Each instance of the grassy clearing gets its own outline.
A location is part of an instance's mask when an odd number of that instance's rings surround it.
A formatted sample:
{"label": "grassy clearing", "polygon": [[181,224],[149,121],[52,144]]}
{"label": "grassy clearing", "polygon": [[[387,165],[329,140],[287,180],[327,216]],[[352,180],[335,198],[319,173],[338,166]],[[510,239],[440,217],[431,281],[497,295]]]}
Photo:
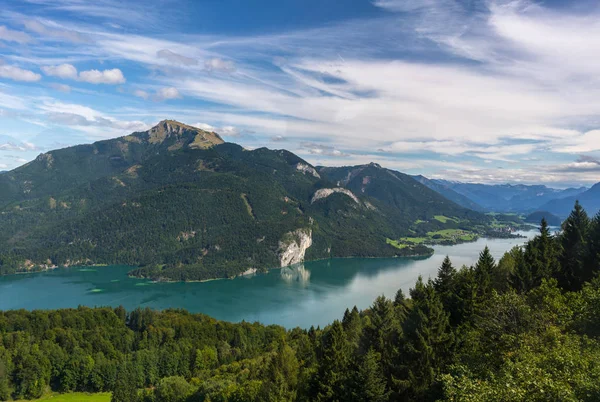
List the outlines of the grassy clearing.
{"label": "grassy clearing", "polygon": [[449,221],[451,221],[457,223],[459,222],[459,220],[455,218],[447,217],[443,215],[436,215],[435,214],[434,219],[442,223],[446,223]]}
{"label": "grassy clearing", "polygon": [[387,239],[387,243],[399,249],[402,249],[411,246],[423,244],[431,244],[453,242],[464,242],[475,241],[478,237],[476,233],[471,232],[458,229],[445,229],[426,233],[428,237],[404,237],[397,240]]}
{"label": "grassy clearing", "polygon": [[428,232],[428,236],[432,238],[435,236],[440,237],[444,240],[452,240],[469,241],[473,241],[477,239],[477,235],[474,233],[458,229],[446,229],[433,232]]}
{"label": "grassy clearing", "polygon": [[415,224],[419,225],[417,224],[427,223],[427,221],[423,220],[419,220],[421,219],[417,220],[413,223]]}
{"label": "grassy clearing", "polygon": [[386,241],[387,244],[391,245],[396,248],[401,249],[408,247],[408,245],[407,244],[403,244],[398,241],[387,238]]}
{"label": "grassy clearing", "polygon": [[[29,401],[27,402],[45,402],[49,401],[56,402],[110,402],[111,398],[111,393],[94,393],[96,394],[81,393],[54,394],[54,393],[35,400]],[[19,402],[25,402],[24,400]]]}

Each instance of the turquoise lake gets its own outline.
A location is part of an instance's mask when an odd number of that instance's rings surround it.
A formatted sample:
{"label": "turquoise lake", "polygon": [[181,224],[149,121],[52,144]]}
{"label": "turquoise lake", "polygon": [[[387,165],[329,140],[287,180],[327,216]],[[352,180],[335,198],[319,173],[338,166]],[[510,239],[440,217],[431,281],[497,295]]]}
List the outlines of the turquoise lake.
{"label": "turquoise lake", "polygon": [[[449,254],[454,266],[471,265],[476,261],[481,250],[488,245],[496,260],[514,246],[525,243],[526,239],[482,239],[475,242],[451,246],[435,246],[435,255],[426,259],[399,258],[395,259],[338,259],[310,262],[292,268],[274,269],[268,273],[247,277],[198,283],[154,283],[127,277],[128,266],[88,267],[73,267],[40,273],[0,277],[0,310],[17,309],[50,309],[75,307],[79,305],[94,306],[123,306],[129,310],[139,306],[157,309],[180,308],[203,313],[221,320],[236,322],[244,320],[294,327],[323,326],[342,316],[345,309],[355,305],[361,309],[368,307],[378,295],[383,295],[392,298],[400,287],[407,293],[420,274],[426,279],[435,276],[444,257]],[[520,232],[531,238],[537,231]]]}

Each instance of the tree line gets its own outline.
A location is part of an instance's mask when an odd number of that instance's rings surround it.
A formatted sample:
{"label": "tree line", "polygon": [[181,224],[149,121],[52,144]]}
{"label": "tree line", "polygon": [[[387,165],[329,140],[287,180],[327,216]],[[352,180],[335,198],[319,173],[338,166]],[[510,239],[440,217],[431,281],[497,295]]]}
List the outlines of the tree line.
{"label": "tree line", "polygon": [[558,234],[552,234],[544,220],[538,236],[495,261],[486,247],[474,266],[455,268],[447,257],[433,280],[419,278],[407,296],[400,289],[392,300],[381,295],[367,310],[347,309],[342,318],[323,328],[291,329],[245,322],[233,324],[180,310],[154,311],[142,308],[127,312],[122,308],[80,308],[48,311],[8,311],[0,313],[0,400],[39,397],[50,390],[58,392],[81,391],[91,392],[112,391],[112,401],[394,401],[398,400],[429,401],[443,400],[456,401],[600,401],[600,281],[598,277],[600,257],[600,215],[590,219],[578,203]]}

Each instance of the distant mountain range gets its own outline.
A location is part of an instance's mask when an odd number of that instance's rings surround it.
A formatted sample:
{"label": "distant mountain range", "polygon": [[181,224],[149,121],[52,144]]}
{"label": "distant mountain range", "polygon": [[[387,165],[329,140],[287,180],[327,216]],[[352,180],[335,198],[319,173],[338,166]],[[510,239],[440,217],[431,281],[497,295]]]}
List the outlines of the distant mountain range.
{"label": "distant mountain range", "polygon": [[173,121],[164,121],[149,130],[114,139],[47,152],[25,165],[0,176],[0,256],[5,255],[4,261],[17,261],[20,269],[85,264],[126,264],[140,266],[132,275],[160,280],[200,280],[234,276],[272,267],[284,266],[307,260],[331,257],[421,255],[430,253],[430,249],[422,245],[400,248],[391,246],[387,241],[412,234],[416,222],[429,222],[418,227],[444,228],[444,218],[434,219],[436,215],[455,217],[455,221],[486,224],[488,217],[460,206],[404,174],[385,169],[375,164],[353,167],[318,169],[289,151],[265,149],[247,150],[236,144],[226,143],[216,134]]}
{"label": "distant mountain range", "polygon": [[586,210],[587,214],[591,216],[597,214],[600,210],[600,183],[597,183],[588,190],[573,196],[552,200],[543,205],[541,209],[545,210],[564,218],[570,213],[576,200],[578,200]]}
{"label": "distant mountain range", "polygon": [[512,185],[508,184],[496,185],[457,182],[444,180],[428,179],[421,176],[414,176],[415,179],[447,198],[451,199],[460,205],[468,208],[481,211],[529,213],[540,210],[552,212],[561,216],[565,215],[562,210],[559,214],[557,209],[565,208],[559,207],[551,208],[551,203],[560,200],[565,200],[564,204],[570,203],[568,211],[572,209],[574,200],[588,191],[586,187],[576,188],[571,188],[563,190],[550,188],[543,185]]}

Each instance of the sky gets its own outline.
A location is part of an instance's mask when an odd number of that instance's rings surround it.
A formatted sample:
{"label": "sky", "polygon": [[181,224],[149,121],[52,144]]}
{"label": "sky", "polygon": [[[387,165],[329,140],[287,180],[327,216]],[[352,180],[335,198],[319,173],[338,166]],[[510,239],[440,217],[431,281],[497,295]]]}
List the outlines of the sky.
{"label": "sky", "polygon": [[0,0],[0,170],[11,170],[52,149],[116,137],[147,129],[166,118],[220,133],[227,140],[251,148],[288,149],[316,165],[342,166],[374,162],[406,173],[466,182],[544,184],[553,187],[588,186],[600,181],[600,2],[581,0],[516,1],[500,0],[200,0],[196,1],[64,0]]}

